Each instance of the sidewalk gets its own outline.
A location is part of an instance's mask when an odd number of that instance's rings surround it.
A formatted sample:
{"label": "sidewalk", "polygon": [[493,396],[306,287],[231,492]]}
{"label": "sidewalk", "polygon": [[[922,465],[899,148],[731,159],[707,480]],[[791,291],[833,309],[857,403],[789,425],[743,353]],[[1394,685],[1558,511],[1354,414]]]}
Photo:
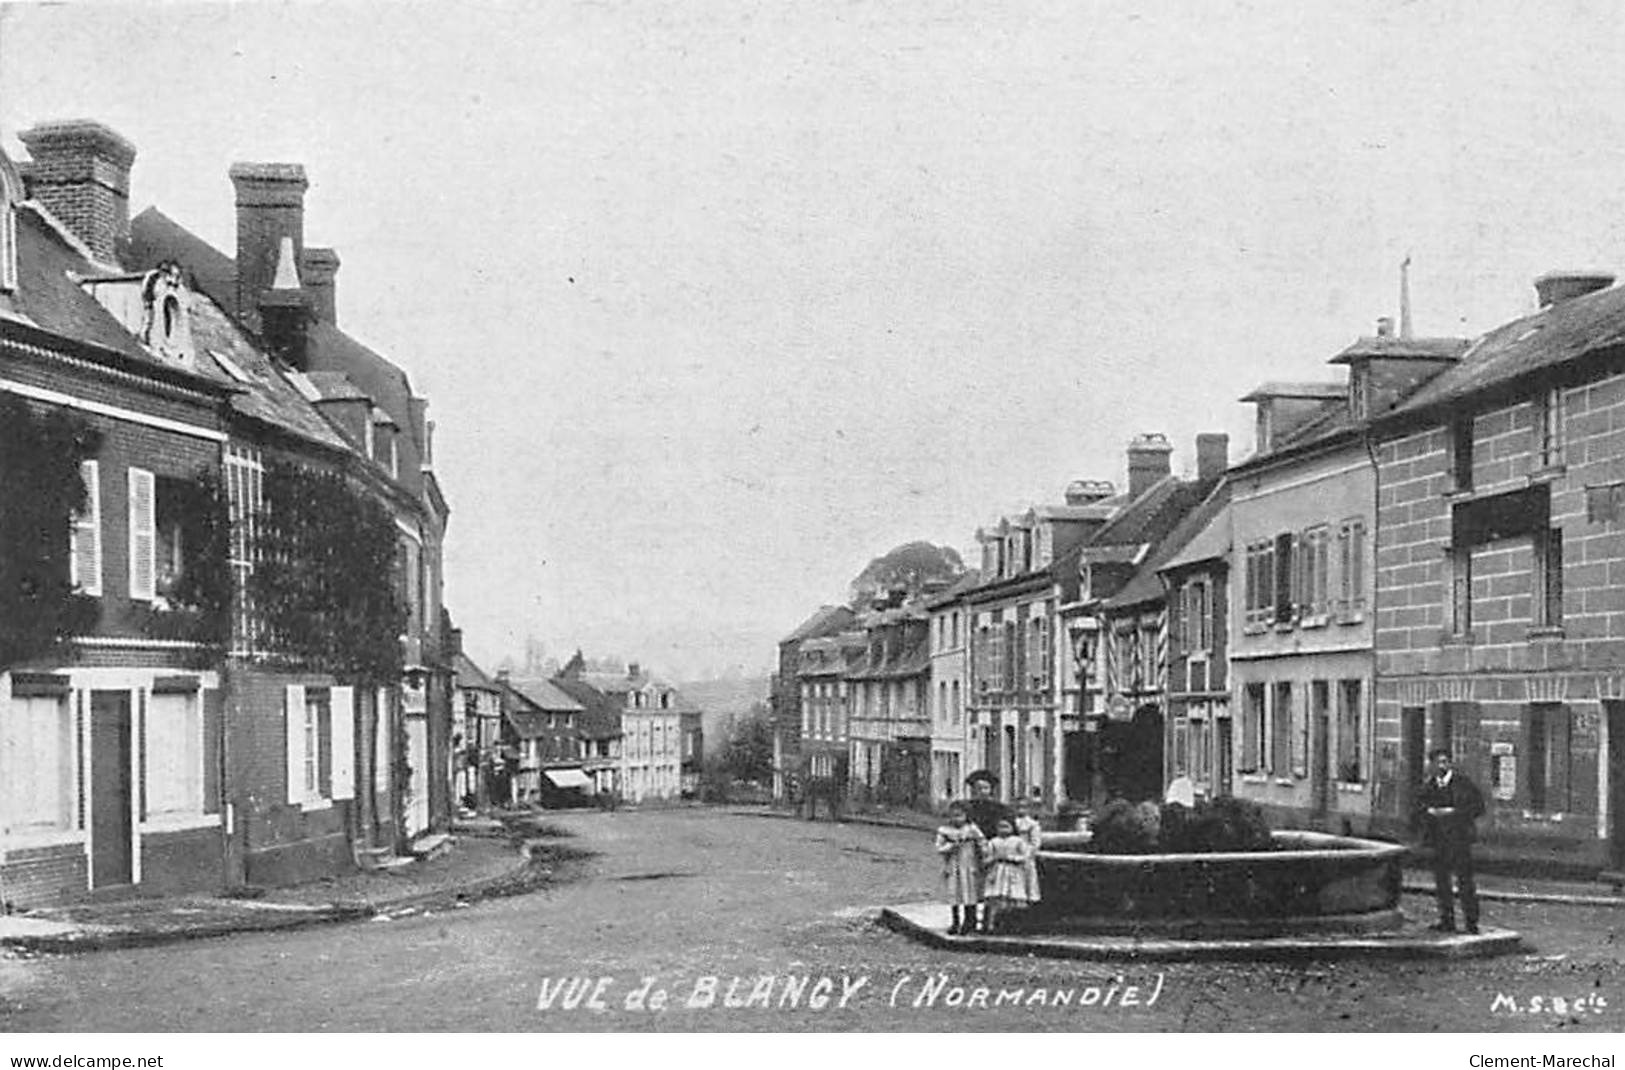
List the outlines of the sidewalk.
{"label": "sidewalk", "polygon": [[474,825],[455,834],[445,852],[389,871],[356,872],[295,887],[250,890],[253,896],[195,895],[129,898],[102,902],[79,902],[0,917],[0,947],[32,952],[65,953],[145,946],[240,933],[294,929],[370,918],[376,921],[466,907],[480,900],[528,892],[552,882],[557,872],[591,854],[561,838],[537,835],[538,829],[515,820],[508,831],[493,823]]}
{"label": "sidewalk", "polygon": [[[1479,897],[1487,901],[1538,903],[1601,907],[1625,907],[1625,898],[1615,886],[1604,882],[1489,874],[1480,872],[1478,876]],[[843,812],[841,822],[928,831],[934,830],[942,821],[937,816],[913,811],[893,810],[879,811],[871,809]],[[1406,866],[1401,890],[1406,894],[1434,896],[1434,881],[1432,871],[1422,866]],[[805,820],[799,812],[788,808],[762,805],[739,805],[718,807],[742,815]],[[827,812],[820,808],[818,820],[828,822]]]}

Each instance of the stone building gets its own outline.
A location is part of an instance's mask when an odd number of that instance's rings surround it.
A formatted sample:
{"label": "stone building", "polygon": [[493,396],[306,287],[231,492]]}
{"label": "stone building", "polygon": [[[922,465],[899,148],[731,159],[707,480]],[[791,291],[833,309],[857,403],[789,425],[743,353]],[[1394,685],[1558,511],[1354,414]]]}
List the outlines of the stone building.
{"label": "stone building", "polygon": [[837,634],[851,624],[855,617],[854,611],[845,606],[826,605],[821,607],[779,642],[777,668],[771,679],[769,700],[773,734],[773,797],[782,801],[790,794],[790,782],[808,772],[808,762],[800,747],[802,727],[807,720],[803,706],[803,690],[800,678],[802,664],[801,647],[805,641]]}
{"label": "stone building", "polygon": [[[1482,850],[1593,870],[1625,861],[1625,634],[1625,432],[1625,346],[1620,329],[1625,295],[1606,274],[1553,274],[1536,281],[1540,310],[1492,330],[1389,411],[1371,413],[1377,521],[1374,595],[1376,666],[1375,825],[1393,831],[1402,829],[1430,747],[1445,746],[1485,791],[1489,811],[1480,825]],[[1381,386],[1374,379],[1352,385],[1355,397]]]}

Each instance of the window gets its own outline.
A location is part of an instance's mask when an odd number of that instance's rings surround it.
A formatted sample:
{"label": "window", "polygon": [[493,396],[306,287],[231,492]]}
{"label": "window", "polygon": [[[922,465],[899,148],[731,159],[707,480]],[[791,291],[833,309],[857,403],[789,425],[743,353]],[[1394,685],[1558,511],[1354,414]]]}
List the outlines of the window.
{"label": "window", "polygon": [[1192,580],[1185,588],[1182,628],[1184,637],[1183,642],[1186,653],[1204,653],[1212,649],[1212,619],[1209,581],[1205,579]]}
{"label": "window", "polygon": [[[293,805],[319,804],[333,798],[348,798],[353,796],[353,689],[290,685],[285,691],[285,711],[287,774],[287,802]],[[335,706],[341,712],[339,717],[332,716]]]}
{"label": "window", "polygon": [[939,681],[936,719],[940,722],[946,723],[949,717],[947,681]]}
{"label": "window", "polygon": [[71,830],[76,819],[77,787],[73,720],[65,695],[13,696],[4,725],[4,766],[9,830],[15,835]]}
{"label": "window", "polygon": [[954,680],[951,685],[950,698],[950,717],[951,723],[956,725],[960,722],[961,708],[960,681]]}
{"label": "window", "polygon": [[1455,636],[1470,636],[1472,624],[1472,581],[1471,548],[1463,547],[1450,550],[1450,564],[1451,574],[1450,633]]}
{"label": "window", "polygon": [[1535,560],[1534,581],[1535,585],[1534,598],[1535,622],[1538,627],[1559,628],[1563,622],[1563,542],[1561,529],[1551,529],[1534,535],[1534,552]]}
{"label": "window", "polygon": [[1274,551],[1274,622],[1278,624],[1291,624],[1295,609],[1295,590],[1297,575],[1294,570],[1294,552],[1296,539],[1292,533],[1284,533],[1276,536]]}
{"label": "window", "polygon": [[959,614],[956,610],[951,617],[950,640],[951,646],[956,647],[960,644],[959,631],[959,625],[960,621]]}
{"label": "window", "polygon": [[1262,767],[1262,754],[1266,723],[1265,685],[1261,683],[1250,683],[1245,686],[1244,696],[1245,700],[1241,765],[1241,772],[1255,772]]}
{"label": "window", "polygon": [[1298,589],[1301,617],[1306,618],[1322,617],[1329,612],[1329,534],[1327,527],[1321,526],[1304,532],[1299,543],[1301,554]]}
{"label": "window", "polygon": [[1528,770],[1526,783],[1528,804],[1533,811],[1544,813],[1568,813],[1571,809],[1571,715],[1567,707],[1557,703],[1536,703],[1529,706],[1526,729],[1527,733]]}
{"label": "window", "polygon": [[1048,689],[1049,655],[1047,639],[1047,619],[1039,616],[1029,619],[1029,641],[1027,649],[1027,666],[1030,678],[1030,691],[1041,692]]}
{"label": "window", "polygon": [[257,515],[261,509],[263,468],[257,451],[228,443],[225,452],[225,474],[231,524],[229,558],[236,601],[234,608],[234,646],[237,651],[252,651],[257,630],[255,615],[247,601],[248,579],[253,570],[253,550],[256,540]]}
{"label": "window", "polygon": [[1473,421],[1471,417],[1465,417],[1456,421],[1451,427],[1451,449],[1454,483],[1456,491],[1471,491],[1473,484]]}
{"label": "window", "polygon": [[1345,783],[1361,783],[1365,780],[1362,756],[1364,749],[1363,681],[1356,679],[1347,679],[1339,682],[1338,690],[1336,771],[1338,780]]}
{"label": "window", "polygon": [[1274,689],[1274,706],[1271,712],[1271,751],[1267,764],[1268,770],[1279,776],[1286,776],[1293,766],[1294,732],[1296,722],[1292,682],[1277,682]]}
{"label": "window", "polygon": [[1366,603],[1364,583],[1365,541],[1365,524],[1362,518],[1349,518],[1340,523],[1338,536],[1339,579],[1338,608],[1340,612],[1351,616],[1363,613]]}
{"label": "window", "polygon": [[147,705],[143,753],[143,780],[146,816],[150,818],[200,814],[204,811],[202,729],[197,692],[181,693],[153,693]]}
{"label": "window", "polygon": [[1562,464],[1562,442],[1563,398],[1561,390],[1554,388],[1549,390],[1536,401],[1536,422],[1539,439],[1539,458],[1543,466],[1554,467]]}
{"label": "window", "polygon": [[1273,541],[1263,541],[1250,545],[1247,551],[1246,596],[1246,623],[1248,627],[1264,627],[1277,618],[1277,543]]}
{"label": "window", "polygon": [[100,534],[101,526],[99,495],[99,463],[90,459],[81,463],[80,472],[86,496],[84,508],[73,517],[70,535],[70,581],[77,591],[86,595],[100,596],[102,592],[102,554]]}

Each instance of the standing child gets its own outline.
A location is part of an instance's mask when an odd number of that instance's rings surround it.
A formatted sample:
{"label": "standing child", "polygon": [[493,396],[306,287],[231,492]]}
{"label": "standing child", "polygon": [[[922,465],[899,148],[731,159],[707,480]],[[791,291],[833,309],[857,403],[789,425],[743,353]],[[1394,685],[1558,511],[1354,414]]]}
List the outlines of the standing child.
{"label": "standing child", "polygon": [[977,907],[981,897],[981,857],[986,841],[979,828],[970,822],[965,804],[956,801],[949,806],[949,823],[936,830],[936,849],[943,862],[943,874],[946,897],[950,905],[952,917],[951,935],[963,935],[973,931],[976,923]]}
{"label": "standing child", "polygon": [[1017,804],[1017,814],[1014,824],[1015,831],[1028,845],[1028,854],[1024,864],[1027,898],[1029,903],[1038,902],[1041,897],[1037,861],[1042,839],[1041,827],[1033,812],[1035,807],[1031,799],[1022,799]]}
{"label": "standing child", "polygon": [[1007,818],[998,822],[996,836],[988,842],[984,895],[987,904],[985,932],[996,932],[1001,920],[1010,912],[1025,906],[1028,902],[1026,862],[1030,852],[1027,841],[1017,834],[1012,820]]}

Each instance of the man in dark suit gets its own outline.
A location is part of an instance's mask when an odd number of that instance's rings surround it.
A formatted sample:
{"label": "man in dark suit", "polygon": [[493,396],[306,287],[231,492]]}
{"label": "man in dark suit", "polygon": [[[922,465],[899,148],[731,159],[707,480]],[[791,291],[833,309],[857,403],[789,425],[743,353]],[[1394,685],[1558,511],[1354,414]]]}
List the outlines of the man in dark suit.
{"label": "man in dark suit", "polygon": [[1423,783],[1419,792],[1413,822],[1433,851],[1439,922],[1432,927],[1434,931],[1455,932],[1454,897],[1451,880],[1455,876],[1464,915],[1466,933],[1479,932],[1479,909],[1472,855],[1476,819],[1484,813],[1483,797],[1477,786],[1464,774],[1454,769],[1450,751],[1440,748],[1430,753],[1434,771]]}

